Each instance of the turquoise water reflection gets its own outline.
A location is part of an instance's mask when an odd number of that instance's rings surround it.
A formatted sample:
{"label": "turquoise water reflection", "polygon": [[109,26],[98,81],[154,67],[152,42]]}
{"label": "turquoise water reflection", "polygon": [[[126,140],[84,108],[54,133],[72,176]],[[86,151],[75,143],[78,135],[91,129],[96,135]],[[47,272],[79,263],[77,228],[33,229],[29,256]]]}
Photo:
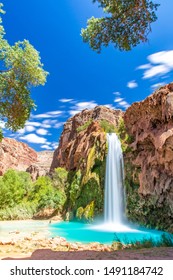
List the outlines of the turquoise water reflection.
{"label": "turquoise water reflection", "polygon": [[109,231],[109,228],[103,224],[102,227],[90,225],[89,224],[74,222],[62,222],[58,223],[49,225],[49,230],[52,237],[59,236],[66,238],[69,242],[83,242],[81,243],[99,242],[105,244],[109,244],[113,241],[117,241],[118,239],[125,244],[137,241],[142,241],[143,239],[147,239],[151,238],[156,241],[159,241],[161,237],[164,232],[155,230],[151,230],[139,227],[135,227],[133,226],[122,229],[120,229]]}

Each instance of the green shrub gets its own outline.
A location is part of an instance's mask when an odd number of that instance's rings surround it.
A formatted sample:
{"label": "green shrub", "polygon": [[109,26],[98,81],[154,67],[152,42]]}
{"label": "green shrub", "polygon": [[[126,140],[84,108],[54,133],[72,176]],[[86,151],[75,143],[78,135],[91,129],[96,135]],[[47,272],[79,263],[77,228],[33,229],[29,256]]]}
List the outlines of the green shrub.
{"label": "green shrub", "polygon": [[83,218],[84,208],[83,207],[79,207],[76,212],[76,218],[80,220]]}
{"label": "green shrub", "polygon": [[114,125],[110,123],[106,120],[100,120],[99,123],[101,127],[105,133],[115,133],[116,132],[115,127]]}
{"label": "green shrub", "polygon": [[89,120],[82,125],[80,126],[76,129],[78,133],[79,132],[86,130],[91,123],[92,123],[92,119]]}

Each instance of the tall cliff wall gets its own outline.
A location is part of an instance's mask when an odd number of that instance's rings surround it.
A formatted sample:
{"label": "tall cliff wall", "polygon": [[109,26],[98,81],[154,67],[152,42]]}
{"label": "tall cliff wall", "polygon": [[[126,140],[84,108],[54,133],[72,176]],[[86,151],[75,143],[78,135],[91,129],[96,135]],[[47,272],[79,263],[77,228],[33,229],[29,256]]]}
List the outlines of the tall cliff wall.
{"label": "tall cliff wall", "polygon": [[[125,113],[124,120],[126,126],[127,132],[130,136],[132,140],[130,146],[130,152],[126,154],[125,160],[126,164],[127,185],[131,185],[132,189],[129,195],[128,213],[131,218],[135,220],[140,220],[142,223],[164,229],[166,228],[173,231],[173,84],[169,84],[169,85],[162,87],[143,101],[132,104]],[[136,196],[133,201],[132,196],[136,193]]]}

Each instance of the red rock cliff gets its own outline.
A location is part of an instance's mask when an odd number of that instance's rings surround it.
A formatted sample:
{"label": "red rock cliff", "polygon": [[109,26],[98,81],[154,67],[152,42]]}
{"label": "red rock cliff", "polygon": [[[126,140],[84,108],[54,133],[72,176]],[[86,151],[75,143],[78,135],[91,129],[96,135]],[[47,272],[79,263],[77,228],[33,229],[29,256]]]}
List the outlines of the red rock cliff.
{"label": "red rock cliff", "polygon": [[125,156],[125,164],[127,191],[127,214],[130,219],[151,227],[155,227],[162,230],[173,232],[173,84],[170,84],[161,88],[141,102],[137,102],[127,109],[124,116],[125,123],[128,133],[131,137],[132,142],[130,146],[131,150]]}
{"label": "red rock cliff", "polygon": [[37,162],[37,155],[36,151],[35,151],[26,144],[15,140],[10,138],[4,138],[0,144],[0,175],[3,175],[5,171],[11,168],[17,170],[24,171],[26,170],[28,166]]}
{"label": "red rock cliff", "polygon": [[51,167],[51,171],[52,170],[57,167],[63,167],[69,170],[74,170],[79,168],[85,168],[85,166],[81,166],[82,164],[82,159],[87,159],[89,150],[94,144],[98,140],[101,149],[101,145],[105,145],[105,135],[101,129],[99,122],[100,120],[104,120],[108,121],[111,125],[117,126],[119,118],[124,114],[121,110],[113,110],[103,106],[98,106],[91,110],[84,110],[71,118],[65,123],[64,128],[60,140],[59,147],[55,150],[53,160]]}

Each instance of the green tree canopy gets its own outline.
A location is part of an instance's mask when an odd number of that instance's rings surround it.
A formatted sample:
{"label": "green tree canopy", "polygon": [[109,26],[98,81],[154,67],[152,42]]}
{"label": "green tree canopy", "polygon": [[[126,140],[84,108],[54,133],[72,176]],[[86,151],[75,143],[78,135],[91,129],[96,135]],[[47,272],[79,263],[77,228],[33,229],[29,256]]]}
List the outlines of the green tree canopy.
{"label": "green tree canopy", "polygon": [[159,5],[152,2],[154,1],[146,0],[92,0],[94,3],[98,2],[105,13],[105,17],[99,18],[92,17],[88,20],[86,29],[82,29],[81,34],[83,38],[83,41],[89,43],[90,47],[97,52],[101,51],[102,46],[107,46],[111,43],[113,43],[115,48],[128,51],[133,47],[137,46],[141,42],[145,42],[149,39],[146,38],[151,30],[151,23],[157,20],[155,12]]}
{"label": "green tree canopy", "polygon": [[38,51],[26,40],[17,42],[12,46],[8,42],[5,38],[5,31],[2,23],[2,19],[1,15],[4,14],[3,8],[3,4],[0,2],[0,119],[6,121],[6,127],[15,131],[21,128],[23,128],[26,121],[29,118],[31,110],[35,107],[34,101],[31,99],[30,92],[31,88],[34,87],[45,84],[47,75],[48,74],[43,68]]}

